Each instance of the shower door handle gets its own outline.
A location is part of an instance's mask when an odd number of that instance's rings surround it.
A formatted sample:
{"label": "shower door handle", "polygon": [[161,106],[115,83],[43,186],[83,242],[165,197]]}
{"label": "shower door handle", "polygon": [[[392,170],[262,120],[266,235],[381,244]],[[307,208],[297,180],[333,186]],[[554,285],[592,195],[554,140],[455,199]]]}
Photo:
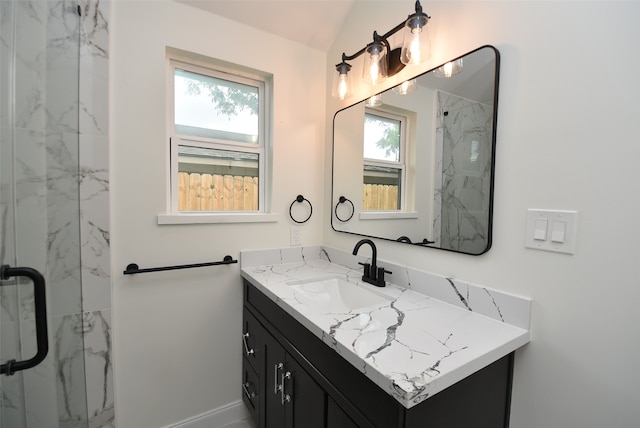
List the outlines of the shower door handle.
{"label": "shower door handle", "polygon": [[[10,278],[23,276],[28,278],[33,282],[34,288],[34,298],[37,350],[36,355],[32,358],[27,360],[17,361],[13,359],[4,364],[0,365],[0,374],[13,375],[17,371],[29,369],[41,363],[45,358],[48,352],[48,335],[47,328],[46,299],[45,280],[41,273],[34,269],[27,267],[17,267],[13,268],[7,265],[0,266],[0,279],[5,280]],[[1,283],[0,285],[6,285]]]}

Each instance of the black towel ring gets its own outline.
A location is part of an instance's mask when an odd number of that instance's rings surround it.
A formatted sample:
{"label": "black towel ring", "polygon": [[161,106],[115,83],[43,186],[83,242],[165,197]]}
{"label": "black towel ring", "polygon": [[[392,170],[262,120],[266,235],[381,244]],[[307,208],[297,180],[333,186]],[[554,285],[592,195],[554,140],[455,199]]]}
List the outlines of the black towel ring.
{"label": "black towel ring", "polygon": [[[295,200],[291,203],[289,210],[289,213],[292,220],[297,223],[301,224],[306,222],[311,218],[313,210],[312,204],[302,195],[298,195]],[[300,203],[304,202],[305,201],[309,204],[310,210],[309,214],[307,218],[301,221],[297,220],[293,217],[292,210],[293,206],[296,202]]]}
{"label": "black towel ring", "polygon": [[[355,208],[353,202],[347,198],[343,196],[340,196],[339,199],[338,203],[336,205],[334,210],[335,216],[339,221],[343,222],[347,222],[353,217],[355,210]],[[347,219],[343,219],[339,217],[338,212],[338,206],[344,203],[348,201],[351,206],[351,213]]]}

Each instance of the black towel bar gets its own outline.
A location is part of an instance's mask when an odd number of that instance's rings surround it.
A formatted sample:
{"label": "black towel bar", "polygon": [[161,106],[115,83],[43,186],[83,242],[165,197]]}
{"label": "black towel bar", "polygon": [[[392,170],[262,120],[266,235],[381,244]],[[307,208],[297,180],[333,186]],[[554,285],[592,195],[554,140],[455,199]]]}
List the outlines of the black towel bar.
{"label": "black towel bar", "polygon": [[170,266],[152,268],[140,269],[138,265],[134,263],[129,264],[123,272],[126,275],[142,273],[163,271],[183,269],[200,267],[220,265],[231,264],[238,263],[238,260],[233,259],[230,255],[226,255],[222,261],[212,262],[193,264]]}

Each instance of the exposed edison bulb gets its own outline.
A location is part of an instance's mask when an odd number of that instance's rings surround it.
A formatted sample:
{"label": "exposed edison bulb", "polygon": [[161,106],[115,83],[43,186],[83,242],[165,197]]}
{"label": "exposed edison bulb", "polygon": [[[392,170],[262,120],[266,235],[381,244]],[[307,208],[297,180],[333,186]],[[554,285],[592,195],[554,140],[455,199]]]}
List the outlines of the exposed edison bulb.
{"label": "exposed edison bulb", "polygon": [[342,100],[351,96],[352,86],[349,70],[352,69],[350,65],[343,61],[343,62],[335,66],[337,72],[334,76],[334,81],[332,87],[332,96],[338,98]]}
{"label": "exposed edison bulb", "polygon": [[411,30],[411,40],[409,46],[407,54],[408,64],[415,65],[419,64],[421,61],[421,44],[420,40],[422,28],[415,28]]}
{"label": "exposed edison bulb", "polygon": [[380,76],[380,68],[379,64],[380,56],[376,54],[377,55],[371,55],[371,64],[369,73],[370,75],[370,81],[372,85],[376,85],[378,83]]}
{"label": "exposed edison bulb", "polygon": [[425,62],[430,56],[430,50],[429,31],[427,25],[429,18],[422,10],[421,6],[416,1],[416,13],[410,16],[406,21],[404,27],[404,33],[400,59],[403,64],[408,65],[414,65]]}
{"label": "exposed edison bulb", "polygon": [[379,36],[374,31],[374,40],[371,44],[367,46],[363,64],[363,81],[368,84],[374,86],[384,81],[387,76],[387,61],[385,45],[379,40]]}
{"label": "exposed edison bulb", "polygon": [[340,74],[339,79],[337,91],[338,91],[338,97],[340,100],[344,100],[346,96],[348,91],[348,87],[347,74]]}

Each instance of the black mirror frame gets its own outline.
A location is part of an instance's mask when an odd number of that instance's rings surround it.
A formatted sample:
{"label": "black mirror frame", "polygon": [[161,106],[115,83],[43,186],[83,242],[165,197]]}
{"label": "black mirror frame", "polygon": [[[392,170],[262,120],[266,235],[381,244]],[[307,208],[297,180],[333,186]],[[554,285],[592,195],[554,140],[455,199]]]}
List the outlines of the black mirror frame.
{"label": "black mirror frame", "polygon": [[[428,248],[475,256],[479,256],[486,253],[492,247],[494,198],[495,184],[495,173],[496,151],[498,107],[499,82],[500,72],[500,54],[497,48],[492,45],[482,45],[482,46],[450,60],[452,62],[481,50],[489,48],[494,52],[495,58],[493,102],[493,113],[491,139],[491,150],[490,171],[491,177],[489,185],[489,196],[487,238],[487,244],[483,251],[476,253],[463,252],[459,250],[430,246],[431,242],[424,242],[410,243],[402,239],[394,240],[394,239],[341,230],[337,230],[334,226],[334,222],[333,208],[330,212],[331,218],[330,223],[333,230],[337,232],[350,234],[356,236],[380,239],[387,241],[413,245]],[[364,99],[339,110],[334,114],[332,128],[334,131],[332,137],[332,154],[331,205],[332,209],[336,197],[334,184],[335,176],[335,134],[336,118],[339,113],[364,101]],[[442,64],[413,77],[416,78],[431,72],[445,64]],[[370,96],[378,94],[371,94]]]}

